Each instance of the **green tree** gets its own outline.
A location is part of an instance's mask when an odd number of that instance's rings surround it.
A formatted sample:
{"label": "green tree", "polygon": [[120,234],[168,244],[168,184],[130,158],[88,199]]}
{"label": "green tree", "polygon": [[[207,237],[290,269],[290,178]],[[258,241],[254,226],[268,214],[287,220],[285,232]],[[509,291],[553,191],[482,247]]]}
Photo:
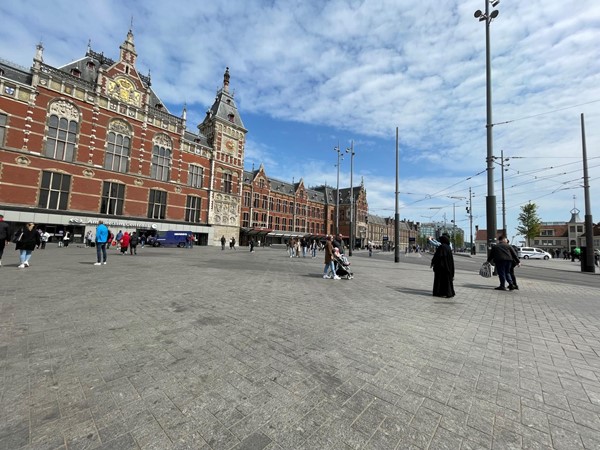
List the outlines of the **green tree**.
{"label": "green tree", "polygon": [[540,228],[541,222],[537,214],[537,205],[531,202],[521,207],[521,212],[518,217],[520,224],[517,228],[517,231],[521,234],[526,237],[528,247],[530,244],[530,240],[540,234]]}

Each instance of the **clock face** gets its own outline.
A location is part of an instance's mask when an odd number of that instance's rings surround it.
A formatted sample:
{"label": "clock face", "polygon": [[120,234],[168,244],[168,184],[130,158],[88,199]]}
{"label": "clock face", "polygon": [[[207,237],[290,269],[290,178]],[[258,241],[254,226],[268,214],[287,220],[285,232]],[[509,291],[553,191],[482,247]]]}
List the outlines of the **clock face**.
{"label": "clock face", "polygon": [[226,151],[233,152],[236,146],[235,141],[231,139],[227,138],[225,138],[224,143],[224,148]]}

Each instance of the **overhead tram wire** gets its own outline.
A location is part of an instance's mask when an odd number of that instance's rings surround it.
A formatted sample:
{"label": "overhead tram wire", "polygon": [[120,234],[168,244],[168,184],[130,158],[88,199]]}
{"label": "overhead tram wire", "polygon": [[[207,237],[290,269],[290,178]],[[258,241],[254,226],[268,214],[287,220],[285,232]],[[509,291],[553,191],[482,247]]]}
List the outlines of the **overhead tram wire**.
{"label": "overhead tram wire", "polygon": [[562,111],[574,108],[591,104],[600,102],[600,99],[599,99],[579,104],[561,108],[540,113],[532,115],[506,121],[494,123],[491,125],[493,126],[509,124],[515,122],[529,119]]}

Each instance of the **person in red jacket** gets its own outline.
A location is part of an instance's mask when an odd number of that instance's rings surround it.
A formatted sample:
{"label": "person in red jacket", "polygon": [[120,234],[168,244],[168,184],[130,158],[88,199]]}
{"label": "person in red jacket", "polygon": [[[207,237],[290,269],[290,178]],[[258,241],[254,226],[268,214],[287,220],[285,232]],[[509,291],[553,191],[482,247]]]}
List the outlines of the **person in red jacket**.
{"label": "person in red jacket", "polygon": [[126,231],[122,236],[120,242],[120,246],[121,254],[123,255],[127,254],[127,252],[130,242],[130,234]]}

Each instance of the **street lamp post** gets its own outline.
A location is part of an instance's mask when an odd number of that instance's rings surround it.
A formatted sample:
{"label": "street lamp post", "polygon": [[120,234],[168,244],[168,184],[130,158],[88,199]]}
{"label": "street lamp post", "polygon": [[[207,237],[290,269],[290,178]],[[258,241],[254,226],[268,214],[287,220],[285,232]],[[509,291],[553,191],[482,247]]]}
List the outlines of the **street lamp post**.
{"label": "street lamp post", "polygon": [[339,187],[340,165],[340,160],[343,159],[343,155],[340,150],[339,141],[338,144],[334,149],[337,153],[337,174],[336,197],[336,211],[335,232],[336,236],[339,232]]}
{"label": "street lamp post", "polygon": [[486,110],[487,150],[487,185],[486,208],[487,233],[488,249],[495,243],[497,231],[496,218],[496,198],[494,192],[493,154],[492,117],[492,101],[491,78],[490,35],[490,24],[499,14],[498,10],[489,11],[490,2],[494,8],[499,4],[499,0],[485,0],[485,13],[478,9],[473,15],[480,21],[485,21],[486,29]]}
{"label": "street lamp post", "polygon": [[467,207],[467,211],[469,215],[470,227],[470,233],[471,255],[475,255],[476,253],[476,248],[473,239],[473,225],[472,204],[472,191],[470,186],[469,188],[469,206]]}
{"label": "street lamp post", "polygon": [[[456,252],[456,220],[455,207],[457,202],[453,202],[453,242],[454,252]],[[466,197],[458,196],[450,196],[447,198],[458,200],[464,200],[465,198]]]}
{"label": "street lamp post", "polygon": [[[502,221],[504,233],[508,235],[506,220],[506,212],[505,195],[504,174],[505,170],[505,162],[509,160],[509,158],[504,158],[503,154],[503,150],[501,150],[501,168],[502,174],[501,178],[502,200]],[[507,164],[508,167],[511,164]]]}
{"label": "street lamp post", "polygon": [[354,246],[355,235],[354,230],[354,207],[353,184],[353,159],[355,155],[353,143],[353,139],[351,142],[351,147],[346,149],[347,154],[349,152],[351,156],[351,161],[350,184],[350,221],[349,225],[350,233],[349,231],[350,246],[348,254],[351,257]]}

